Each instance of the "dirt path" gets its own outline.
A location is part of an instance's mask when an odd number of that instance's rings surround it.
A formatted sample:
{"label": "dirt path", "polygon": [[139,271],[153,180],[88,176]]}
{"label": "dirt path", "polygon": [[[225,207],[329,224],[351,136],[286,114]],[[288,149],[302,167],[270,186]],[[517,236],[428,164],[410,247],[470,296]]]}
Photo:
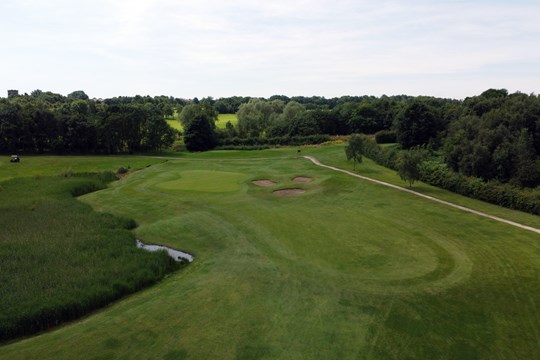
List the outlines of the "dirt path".
{"label": "dirt path", "polygon": [[487,218],[504,223],[526,230],[540,234],[540,229],[529,226],[495,216],[462,206],[424,194],[419,193],[410,189],[405,188],[382,181],[374,179],[364,176],[339,168],[323,164],[317,158],[310,156],[302,156],[311,161],[316,165],[322,167],[332,170],[344,173],[348,175],[389,187],[400,191],[407,192],[416,196],[424,198],[442,204]]}

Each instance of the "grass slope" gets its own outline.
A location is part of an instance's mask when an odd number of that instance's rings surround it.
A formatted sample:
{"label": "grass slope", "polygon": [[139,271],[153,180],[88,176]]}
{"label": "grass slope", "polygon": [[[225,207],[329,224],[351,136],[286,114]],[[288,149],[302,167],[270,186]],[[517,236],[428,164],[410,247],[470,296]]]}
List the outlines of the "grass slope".
{"label": "grass slope", "polygon": [[[198,259],[183,271],[88,318],[43,335],[1,347],[0,358],[84,358],[243,359],[271,358],[380,359],[428,358],[455,359],[481,359],[535,358],[539,357],[540,325],[540,243],[537,235],[318,167],[307,161],[290,156],[291,148],[261,152],[195,154],[154,166],[116,183],[114,187],[82,197],[95,209],[133,218],[141,225],[135,232],[146,240],[194,252]],[[304,148],[302,151],[339,164],[344,153],[341,147]],[[307,190],[304,195],[287,198],[273,196],[271,190],[298,186]],[[394,176],[366,162],[358,168],[390,179]],[[252,186],[251,180],[267,178],[278,182],[272,189]],[[299,175],[313,178],[310,184],[293,184],[292,178]],[[480,208],[486,205],[470,200]]]}

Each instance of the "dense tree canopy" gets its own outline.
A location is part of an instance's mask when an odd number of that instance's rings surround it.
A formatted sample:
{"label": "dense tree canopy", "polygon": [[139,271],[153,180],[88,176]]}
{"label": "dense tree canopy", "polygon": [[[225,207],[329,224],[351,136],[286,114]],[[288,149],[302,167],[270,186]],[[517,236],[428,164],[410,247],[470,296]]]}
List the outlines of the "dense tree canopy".
{"label": "dense tree canopy", "polygon": [[211,149],[216,146],[215,121],[218,115],[210,105],[204,102],[200,102],[197,104],[192,104],[185,106],[180,116],[181,121],[184,127],[184,140],[187,150],[192,151],[203,151]]}
{"label": "dense tree canopy", "polygon": [[489,90],[477,97],[465,99],[462,111],[463,115],[449,125],[443,148],[447,163],[452,169],[468,176],[474,176],[487,180],[494,179],[504,182],[510,181],[522,186],[536,186],[540,184],[540,99],[536,96],[517,93],[510,95],[504,90]]}
{"label": "dense tree canopy", "polygon": [[434,109],[424,101],[416,99],[407,104],[397,116],[395,120],[395,124],[397,135],[397,140],[404,149],[408,149],[412,147],[426,144],[437,135],[438,131],[442,130],[440,122]]}
{"label": "dense tree canopy", "polygon": [[[323,141],[329,135],[346,135],[356,133],[372,134],[385,130],[376,137],[396,138],[403,150],[426,144],[450,169],[464,175],[529,187],[540,186],[540,100],[539,96],[519,93],[510,94],[504,89],[488,89],[481,94],[462,101],[429,97],[391,96],[346,96],[334,98],[274,95],[268,99],[235,96],[215,100],[211,97],[187,100],[164,96],[117,97],[108,99],[89,99],[84,91],[78,90],[64,96],[47,91],[35,90],[29,95],[16,95],[0,99],[0,152],[53,152],[57,153],[86,152],[110,153],[158,150],[171,144],[176,134],[165,124],[164,118],[178,115],[187,135],[187,143],[196,144],[201,138],[204,145],[194,145],[193,149],[210,148],[216,144],[265,144],[302,143],[316,139]],[[229,124],[225,129],[215,129],[214,122],[218,113],[229,113],[238,112],[238,125]]]}
{"label": "dense tree canopy", "polygon": [[[63,153],[111,153],[159,150],[172,144],[174,137],[174,132],[167,124],[163,118],[170,113],[164,106],[159,106],[160,102],[148,97],[122,98],[109,99],[105,101],[91,99],[82,91],[75,91],[67,96],[36,90],[29,95],[16,96],[8,99],[0,99],[0,152],[33,152],[42,153],[46,152]],[[169,106],[174,106],[171,100]]]}

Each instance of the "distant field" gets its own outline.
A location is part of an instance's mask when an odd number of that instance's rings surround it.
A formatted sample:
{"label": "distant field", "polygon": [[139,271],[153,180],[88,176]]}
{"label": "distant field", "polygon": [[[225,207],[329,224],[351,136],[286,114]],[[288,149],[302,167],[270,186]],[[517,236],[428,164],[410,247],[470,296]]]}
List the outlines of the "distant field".
{"label": "distant field", "polygon": [[[118,302],[85,319],[43,335],[0,347],[0,358],[98,358],[283,359],[531,359],[540,357],[540,248],[538,235],[312,165],[306,159],[296,158],[296,147],[261,151],[178,154],[119,181],[108,189],[82,196],[81,200],[98,210],[135,219],[141,225],[134,232],[147,241],[171,246],[196,254],[195,262],[149,289]],[[344,160],[343,146],[302,147],[302,155],[309,154],[338,166],[353,167]],[[536,223],[538,218],[460,197],[454,198],[471,206]],[[364,174],[399,183],[397,175],[366,160],[356,168]],[[272,190],[299,187],[307,192],[298,196],[276,197]],[[454,195],[420,184],[418,190],[448,198]],[[250,181],[268,179],[277,183],[272,187],[257,187]],[[297,184],[292,180],[296,175],[311,178],[312,182]]]}
{"label": "distant field", "polygon": [[[232,125],[236,126],[238,122],[237,115],[235,114],[219,114],[216,123],[215,123],[217,128],[224,128],[226,127],[226,123],[230,121]],[[167,119],[166,121],[171,127],[180,131],[182,131],[182,127],[179,121],[175,119]]]}
{"label": "distant field", "polygon": [[216,122],[216,126],[219,128],[225,128],[227,122],[231,122],[232,125],[236,126],[238,122],[238,119],[236,114],[220,114],[218,115],[218,119]]}
{"label": "distant field", "polygon": [[178,120],[174,119],[167,119],[166,121],[168,125],[174,129],[179,130],[177,131],[182,131],[182,126]]}

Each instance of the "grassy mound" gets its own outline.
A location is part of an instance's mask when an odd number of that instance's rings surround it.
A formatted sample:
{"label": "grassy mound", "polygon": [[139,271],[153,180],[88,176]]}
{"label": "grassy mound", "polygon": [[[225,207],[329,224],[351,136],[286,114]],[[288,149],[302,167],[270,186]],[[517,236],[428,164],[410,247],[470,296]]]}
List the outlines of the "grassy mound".
{"label": "grassy mound", "polygon": [[135,238],[130,230],[136,225],[133,221],[93,211],[90,207],[76,200],[73,196],[104,188],[103,176],[86,175],[82,177],[68,177],[18,178],[3,182],[0,186],[0,341],[50,328],[68,320],[79,317],[120,297],[155,282],[177,266],[165,253],[148,253],[135,247]]}

